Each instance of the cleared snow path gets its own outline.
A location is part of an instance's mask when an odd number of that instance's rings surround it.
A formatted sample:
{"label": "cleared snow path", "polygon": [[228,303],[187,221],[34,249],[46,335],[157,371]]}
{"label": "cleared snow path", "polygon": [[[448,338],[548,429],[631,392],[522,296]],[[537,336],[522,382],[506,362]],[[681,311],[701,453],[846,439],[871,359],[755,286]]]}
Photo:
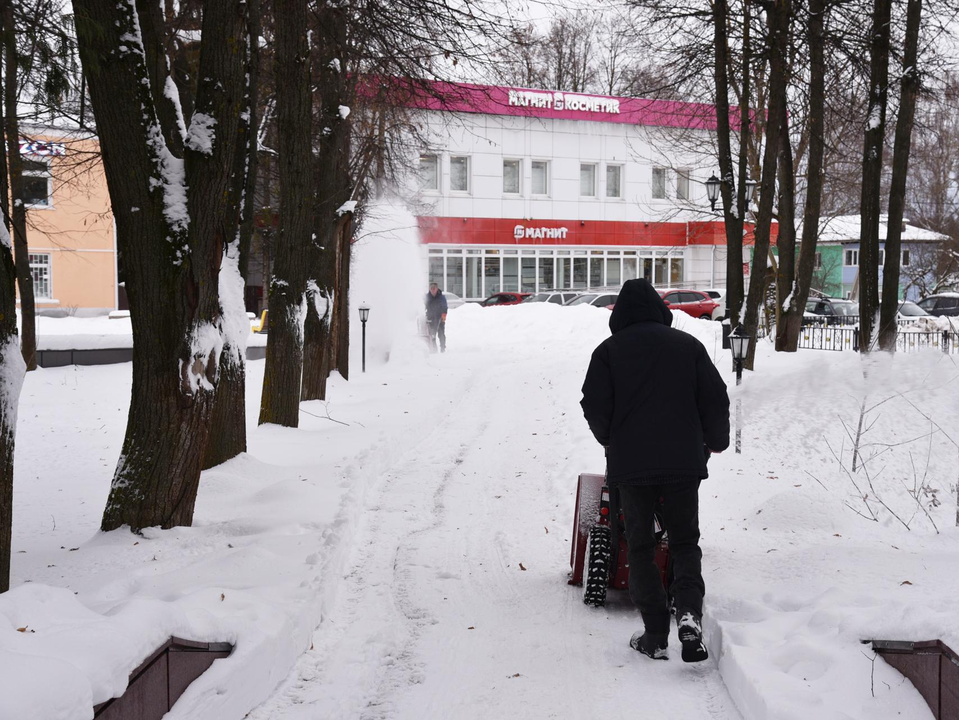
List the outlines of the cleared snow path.
{"label": "cleared snow path", "polygon": [[481,369],[448,416],[436,418],[436,428],[378,480],[366,497],[351,559],[333,604],[314,635],[314,644],[271,698],[249,715],[250,719],[360,718],[364,720],[419,718],[587,718],[633,710],[650,717],[693,718],[740,718],[712,660],[698,667],[682,664],[674,633],[671,661],[654,663],[629,648],[627,641],[641,621],[624,593],[615,593],[605,610],[584,607],[580,589],[567,586],[564,568],[569,552],[569,507],[577,460],[566,431],[569,398],[551,388],[549,378],[563,373],[563,367],[543,363],[532,373],[505,372],[504,366]]}

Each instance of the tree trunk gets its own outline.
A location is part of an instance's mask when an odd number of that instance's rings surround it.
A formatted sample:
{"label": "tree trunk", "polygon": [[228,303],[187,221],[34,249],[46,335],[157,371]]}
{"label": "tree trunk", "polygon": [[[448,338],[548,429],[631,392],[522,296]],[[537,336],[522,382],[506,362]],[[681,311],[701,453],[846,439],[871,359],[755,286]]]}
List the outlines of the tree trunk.
{"label": "tree trunk", "polygon": [[79,49],[99,130],[105,173],[117,227],[118,249],[123,257],[133,333],[133,381],[126,434],[101,526],[106,531],[125,525],[136,531],[149,526],[190,525],[210,426],[221,345],[218,278],[223,248],[237,233],[239,199],[234,176],[244,90],[247,2],[208,3],[204,10],[196,108],[187,136],[179,126],[176,99],[165,92],[169,78],[160,76],[154,56],[164,46],[158,4],[142,0],[132,4],[78,0],[74,1]]}
{"label": "tree trunk", "polygon": [[9,189],[12,206],[11,212],[13,245],[21,313],[21,351],[28,371],[36,369],[36,315],[32,272],[30,268],[27,239],[26,208],[24,204],[24,187],[22,173],[22,161],[19,149],[20,132],[17,112],[19,92],[17,70],[19,66],[14,29],[13,7],[12,0],[2,0],[2,20],[4,31],[3,36],[5,59],[4,97],[5,127],[8,157]]}
{"label": "tree trunk", "polygon": [[793,300],[796,257],[795,204],[795,185],[794,166],[786,103],[783,103],[778,121],[781,125],[780,134],[780,156],[778,162],[779,193],[778,200],[778,236],[777,240],[778,260],[776,265],[775,322],[776,329],[775,350],[780,351],[787,349],[789,337],[785,320],[785,315]]}
{"label": "tree trunk", "polygon": [[[6,592],[10,586],[10,568],[12,548],[14,457],[18,401],[23,377],[26,370],[17,333],[16,310],[16,272],[12,242],[8,228],[9,208],[7,189],[7,161],[4,140],[3,105],[0,102],[0,207],[2,214],[0,221],[0,593]],[[4,18],[0,15],[0,32],[7,26]]]}
{"label": "tree trunk", "polygon": [[[728,314],[734,327],[738,324],[743,295],[743,281],[742,258],[743,234],[742,200],[743,186],[741,181],[735,196],[731,140],[729,97],[729,85],[727,71],[729,50],[727,33],[728,11],[727,0],[716,0],[713,10],[715,59],[714,70],[718,147],[721,172],[721,196],[727,249],[726,298]],[[741,133],[749,124],[749,117],[745,121],[744,105],[749,100],[741,101]],[[744,166],[745,148],[741,142],[741,171]],[[748,95],[745,80],[743,98]]]}
{"label": "tree trunk", "polygon": [[334,330],[337,334],[337,347],[336,368],[345,380],[349,380],[349,346],[350,310],[349,301],[350,267],[352,244],[352,234],[341,231],[338,240],[337,284],[335,288],[335,298],[340,310],[337,324]]}
{"label": "tree trunk", "polygon": [[306,293],[308,253],[311,230],[310,174],[311,152],[311,93],[307,41],[307,21],[306,0],[279,0],[275,8],[276,32],[276,73],[278,78],[277,99],[280,210],[279,231],[274,257],[273,276],[269,286],[270,321],[259,423],[274,423],[290,427],[298,427],[303,357],[303,313]]}
{"label": "tree trunk", "polygon": [[776,0],[768,6],[768,15],[770,66],[770,85],[768,99],[768,118],[761,177],[760,198],[754,234],[755,240],[744,322],[745,328],[751,339],[744,367],[752,370],[755,354],[760,305],[764,297],[767,279],[767,257],[770,245],[771,225],[776,187],[777,170],[782,124],[779,120],[786,100],[787,72],[786,55],[788,47],[790,17],[792,9],[790,0]]}
{"label": "tree trunk", "polygon": [[809,139],[807,184],[798,268],[790,305],[784,317],[784,340],[781,349],[790,353],[797,350],[804,312],[813,277],[819,228],[823,183],[825,74],[824,43],[824,15],[826,11],[824,0],[811,0],[808,25],[808,42],[810,49],[810,91],[808,122],[808,133]]}
{"label": "tree trunk", "polygon": [[883,165],[883,145],[886,121],[888,72],[890,37],[891,0],[874,0],[871,31],[869,107],[864,142],[862,183],[861,187],[859,269],[860,329],[859,345],[861,353],[872,351],[879,307],[878,288],[880,195]]}
{"label": "tree trunk", "polygon": [[255,197],[258,149],[258,128],[256,112],[258,105],[260,14],[259,0],[250,0],[248,25],[248,71],[246,77],[245,109],[240,118],[240,141],[245,149],[243,153],[237,153],[236,176],[240,181],[240,223],[236,238],[225,247],[220,274],[220,304],[225,326],[232,326],[235,332],[224,333],[224,344],[209,437],[203,465],[204,469],[218,465],[246,451],[245,367],[247,340],[250,330],[244,299],[247,257],[254,228]]}
{"label": "tree trunk", "polygon": [[907,21],[899,108],[895,133],[894,150],[888,212],[887,235],[885,243],[885,262],[883,268],[883,290],[880,321],[879,344],[881,349],[892,352],[896,349],[897,327],[896,321],[899,301],[901,238],[911,141],[917,97],[920,84],[920,75],[917,65],[918,44],[922,6],[922,0],[908,0]]}

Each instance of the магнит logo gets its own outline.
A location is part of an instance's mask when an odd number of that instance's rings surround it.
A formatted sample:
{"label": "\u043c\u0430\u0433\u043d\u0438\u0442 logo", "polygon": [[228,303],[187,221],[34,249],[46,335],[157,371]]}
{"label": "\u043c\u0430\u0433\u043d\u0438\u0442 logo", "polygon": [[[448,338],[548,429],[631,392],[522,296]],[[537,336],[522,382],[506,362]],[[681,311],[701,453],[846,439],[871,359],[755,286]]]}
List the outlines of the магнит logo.
{"label": "\u043c\u0430\u0433\u043d\u0438\u0442 logo", "polygon": [[521,225],[516,225],[513,234],[515,239],[522,239],[524,235],[524,227]]}

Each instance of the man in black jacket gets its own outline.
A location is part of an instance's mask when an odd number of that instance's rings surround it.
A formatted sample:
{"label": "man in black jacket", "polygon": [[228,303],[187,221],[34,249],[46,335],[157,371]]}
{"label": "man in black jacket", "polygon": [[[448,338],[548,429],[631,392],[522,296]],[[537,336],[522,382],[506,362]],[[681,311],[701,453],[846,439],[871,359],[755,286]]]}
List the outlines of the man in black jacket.
{"label": "man in black jacket", "polygon": [[438,287],[437,283],[431,283],[424,301],[427,326],[428,330],[428,343],[432,352],[436,352],[436,339],[439,338],[440,348],[441,353],[445,352],[446,341],[445,334],[445,322],[448,310],[447,300]]}
{"label": "man in black jacket", "polygon": [[671,592],[675,601],[683,661],[695,662],[707,659],[701,624],[704,589],[699,543],[698,486],[707,475],[706,460],[708,452],[721,452],[729,446],[729,402],[724,383],[703,346],[695,337],[670,327],[673,316],[655,289],[644,279],[626,281],[610,317],[612,336],[595,348],[583,386],[581,406],[593,435],[607,450],[608,483],[619,488],[629,552],[629,586],[631,598],[640,611],[645,629],[631,637],[631,646],[650,657],[666,659],[670,620],[665,593],[654,559],[653,515],[658,504],[668,537],[673,565]]}

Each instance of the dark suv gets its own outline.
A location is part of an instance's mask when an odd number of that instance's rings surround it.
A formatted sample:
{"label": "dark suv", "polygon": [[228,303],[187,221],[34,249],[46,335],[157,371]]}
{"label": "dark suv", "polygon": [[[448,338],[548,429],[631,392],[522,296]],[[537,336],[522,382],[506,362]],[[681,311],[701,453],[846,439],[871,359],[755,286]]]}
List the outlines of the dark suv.
{"label": "dark suv", "polygon": [[958,316],[958,307],[960,307],[960,295],[953,293],[943,293],[930,296],[916,303],[923,309],[931,315],[938,316]]}
{"label": "dark suv", "polygon": [[809,298],[806,304],[803,321],[804,325],[816,324],[839,325],[853,325],[859,322],[859,305],[849,300],[824,297]]}

